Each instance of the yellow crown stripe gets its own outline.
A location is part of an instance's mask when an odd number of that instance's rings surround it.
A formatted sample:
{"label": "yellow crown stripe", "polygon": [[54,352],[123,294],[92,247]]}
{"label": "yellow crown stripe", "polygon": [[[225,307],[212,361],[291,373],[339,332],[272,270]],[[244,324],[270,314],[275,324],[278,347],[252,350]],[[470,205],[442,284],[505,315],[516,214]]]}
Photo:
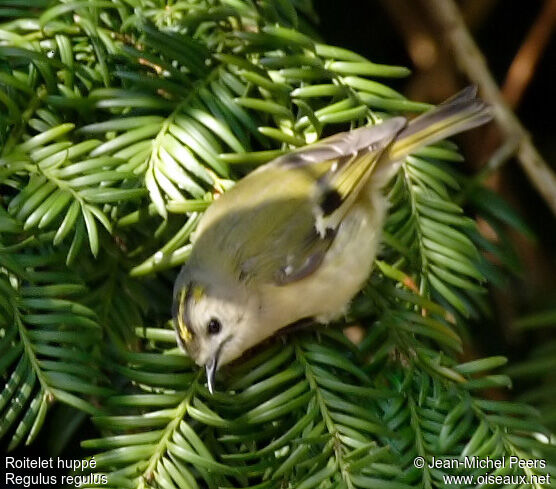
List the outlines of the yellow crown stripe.
{"label": "yellow crown stripe", "polygon": [[197,285],[193,287],[193,296],[195,303],[198,303],[202,298],[204,294],[204,288],[201,286]]}
{"label": "yellow crown stripe", "polygon": [[184,321],[185,314],[186,300],[186,296],[188,291],[187,287],[181,290],[178,311],[178,318],[179,333],[182,340],[187,343],[193,339],[192,335]]}

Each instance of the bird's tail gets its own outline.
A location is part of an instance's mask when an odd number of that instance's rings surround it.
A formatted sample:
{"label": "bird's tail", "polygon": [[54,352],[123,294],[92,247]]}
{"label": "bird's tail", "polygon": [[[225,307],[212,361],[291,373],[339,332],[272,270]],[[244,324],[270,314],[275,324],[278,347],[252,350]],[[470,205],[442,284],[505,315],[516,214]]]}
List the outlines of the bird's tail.
{"label": "bird's tail", "polygon": [[399,134],[391,146],[388,157],[390,161],[399,161],[419,148],[483,124],[489,121],[492,117],[490,107],[477,96],[477,87],[469,86],[428,112],[419,116],[411,121]]}

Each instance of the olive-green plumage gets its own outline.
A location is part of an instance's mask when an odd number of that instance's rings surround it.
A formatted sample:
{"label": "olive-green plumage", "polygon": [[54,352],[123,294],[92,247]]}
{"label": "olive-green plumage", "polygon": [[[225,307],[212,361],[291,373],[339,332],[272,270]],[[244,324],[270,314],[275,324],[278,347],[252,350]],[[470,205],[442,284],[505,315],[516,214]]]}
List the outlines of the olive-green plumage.
{"label": "olive-green plumage", "polygon": [[249,174],[209,207],[199,224],[190,258],[175,281],[174,314],[179,343],[199,365],[206,365],[210,390],[217,367],[237,358],[246,350],[285,326],[307,317],[324,323],[340,315],[367,278],[372,268],[387,206],[381,190],[397,171],[405,156],[423,146],[484,123],[490,119],[490,110],[476,95],[475,89],[471,86],[431,111],[409,122],[403,117],[395,117],[380,124],[338,134],[280,157]]}

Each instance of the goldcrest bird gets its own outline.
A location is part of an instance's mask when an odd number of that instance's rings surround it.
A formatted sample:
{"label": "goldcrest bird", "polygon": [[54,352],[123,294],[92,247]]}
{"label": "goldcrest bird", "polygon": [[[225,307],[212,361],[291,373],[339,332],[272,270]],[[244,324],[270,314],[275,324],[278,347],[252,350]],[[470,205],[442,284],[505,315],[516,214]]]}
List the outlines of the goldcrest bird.
{"label": "goldcrest bird", "polygon": [[209,390],[213,392],[215,371],[284,327],[306,318],[325,323],[342,315],[350,301],[361,288],[371,272],[387,209],[383,188],[395,174],[406,156],[421,147],[482,124],[491,118],[489,107],[477,97],[475,87],[468,87],[451,99],[409,122],[405,117],[393,117],[379,124],[337,134],[277,158],[247,175],[209,207],[200,221],[195,236],[191,254],[175,282],[173,314],[178,343],[198,365],[205,366]]}

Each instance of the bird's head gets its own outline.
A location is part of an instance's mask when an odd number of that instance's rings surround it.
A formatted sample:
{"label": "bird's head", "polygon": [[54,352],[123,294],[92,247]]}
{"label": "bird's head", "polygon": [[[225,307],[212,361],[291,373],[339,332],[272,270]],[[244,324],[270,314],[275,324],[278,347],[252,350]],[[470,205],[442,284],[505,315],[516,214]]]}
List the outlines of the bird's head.
{"label": "bird's head", "polygon": [[177,280],[174,292],[173,316],[178,344],[197,364],[206,368],[209,391],[214,391],[214,377],[218,368],[237,358],[246,350],[258,342],[257,330],[259,330],[258,308],[255,294],[248,294],[244,287],[239,283],[224,284],[207,280],[207,276],[201,277],[184,267]]}

